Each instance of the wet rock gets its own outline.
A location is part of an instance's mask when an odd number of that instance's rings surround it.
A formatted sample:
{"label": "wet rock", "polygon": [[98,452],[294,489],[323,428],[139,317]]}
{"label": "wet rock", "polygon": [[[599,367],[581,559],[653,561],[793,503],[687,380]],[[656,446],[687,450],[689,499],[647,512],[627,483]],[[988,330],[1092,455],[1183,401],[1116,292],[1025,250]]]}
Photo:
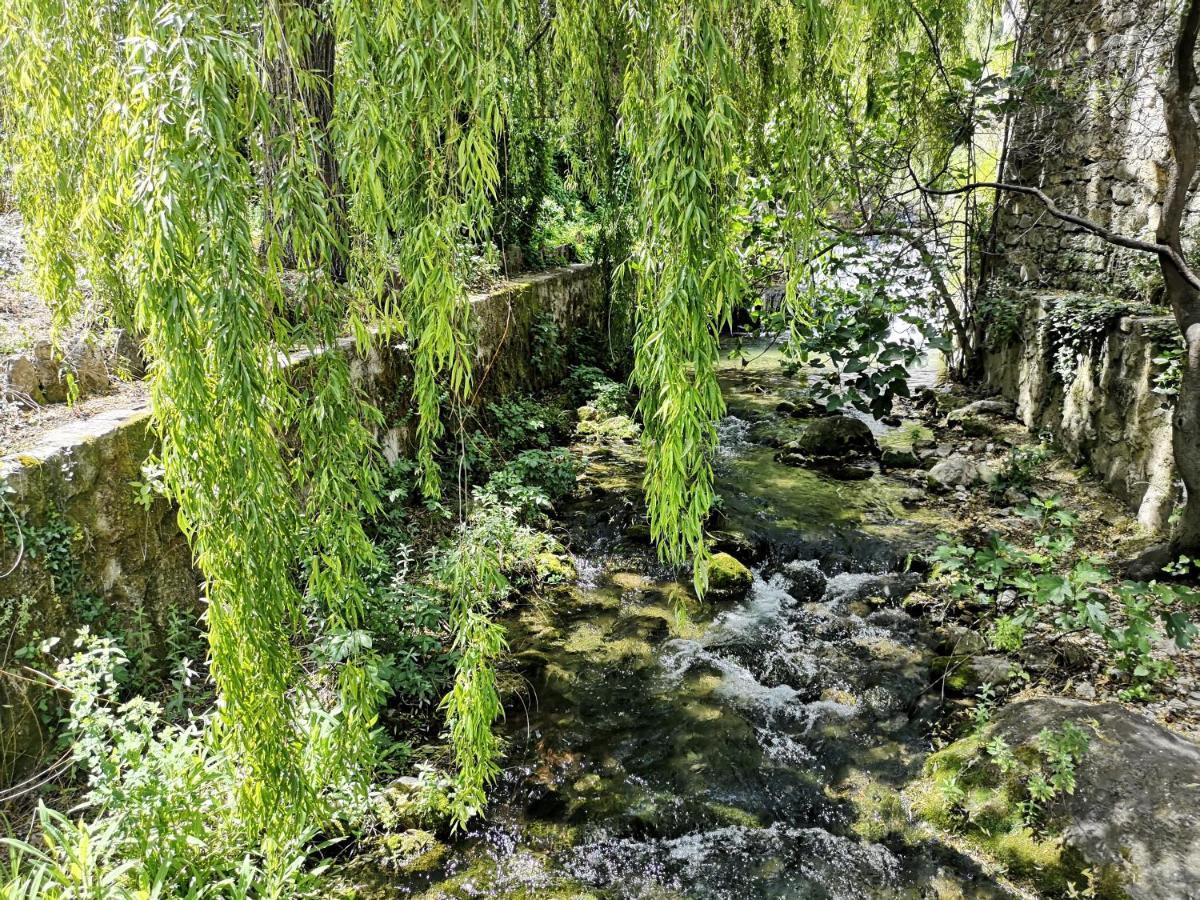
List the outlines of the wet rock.
{"label": "wet rock", "polygon": [[385,833],[374,839],[373,855],[385,869],[399,873],[416,875],[435,871],[449,852],[449,846],[439,841],[432,832],[416,829],[411,829],[397,833]]}
{"label": "wet rock", "polygon": [[793,560],[785,565],[782,572],[789,594],[800,602],[808,602],[819,599],[824,594],[828,579],[815,560]]}
{"label": "wet rock", "polygon": [[947,424],[961,423],[967,419],[982,415],[990,415],[1002,417],[1009,417],[1013,415],[1014,407],[1011,402],[997,399],[985,399],[969,403],[948,413],[946,417]]}
{"label": "wet rock", "polygon": [[831,416],[813,421],[799,438],[796,449],[809,455],[838,457],[853,456],[879,456],[879,448],[875,438],[866,423],[859,419],[848,416]]}
{"label": "wet rock", "polygon": [[901,426],[903,420],[899,416],[893,415],[885,415],[880,420],[883,424],[893,428]]}
{"label": "wet rock", "polygon": [[914,451],[890,448],[884,448],[881,453],[880,462],[885,468],[908,469],[920,467],[921,461]]}
{"label": "wet rock", "polygon": [[714,552],[721,552],[729,554],[741,559],[755,560],[759,555],[760,550],[748,536],[740,532],[730,531],[716,531],[711,534],[710,549]]}
{"label": "wet rock", "polygon": [[946,492],[958,487],[969,487],[984,483],[989,483],[995,480],[996,474],[989,466],[973,461],[960,454],[952,454],[934,465],[928,472],[927,478],[930,489]]}
{"label": "wet rock", "polygon": [[795,439],[797,432],[796,426],[783,423],[770,419],[765,419],[754,423],[747,432],[747,439],[758,445],[779,449]]}
{"label": "wet rock", "polygon": [[921,576],[914,573],[844,573],[829,579],[826,588],[825,599],[832,602],[851,603],[877,597],[889,600],[901,600],[915,589],[921,582]]}
{"label": "wet rock", "polygon": [[922,503],[926,498],[926,493],[919,489],[907,489],[900,497],[900,501],[903,506],[907,508],[912,508]]}
{"label": "wet rock", "polygon": [[650,544],[652,539],[649,524],[644,522],[636,522],[629,525],[623,530],[623,534],[626,539],[632,542],[640,544]]}
{"label": "wet rock", "polygon": [[708,596],[714,599],[736,601],[745,597],[753,583],[753,576],[749,569],[729,553],[715,553],[705,563],[708,581]]}
{"label": "wet rock", "polygon": [[570,583],[578,580],[578,573],[574,565],[568,557],[548,551],[536,555],[535,562],[538,578],[555,583]]}

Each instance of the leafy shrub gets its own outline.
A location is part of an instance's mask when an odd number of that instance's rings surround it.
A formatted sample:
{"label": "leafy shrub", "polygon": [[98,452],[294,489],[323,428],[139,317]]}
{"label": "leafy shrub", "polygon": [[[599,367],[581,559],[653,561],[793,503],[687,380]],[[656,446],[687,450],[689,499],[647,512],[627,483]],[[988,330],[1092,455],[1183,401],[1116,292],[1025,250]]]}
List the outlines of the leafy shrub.
{"label": "leafy shrub", "polygon": [[564,435],[566,430],[566,420],[563,411],[531,397],[511,396],[488,404],[485,424],[493,442],[497,458],[505,458],[522,449],[545,449]]}
{"label": "leafy shrub", "polygon": [[599,388],[612,380],[604,371],[594,366],[582,365],[572,369],[562,384],[571,405],[577,407],[585,404],[595,397]]}
{"label": "leafy shrub", "polygon": [[566,366],[567,348],[562,338],[561,331],[551,313],[541,312],[534,319],[530,327],[531,345],[531,361],[533,368],[542,373],[548,378],[553,379],[560,378]]}
{"label": "leafy shrub", "polygon": [[111,639],[94,637],[85,630],[76,641],[76,652],[61,663],[55,677],[69,698],[66,725],[74,768],[83,781],[83,795],[77,810],[87,814],[74,822],[43,806],[38,809],[39,840],[35,843],[8,837],[3,842],[9,852],[9,879],[0,889],[5,898],[78,898],[204,897],[319,896],[320,869],[308,870],[306,846],[313,836],[307,832],[278,837],[273,848],[234,816],[234,801],[242,776],[235,762],[217,751],[207,735],[204,716],[181,726],[166,722],[158,705],[139,697],[117,703],[117,673],[128,661]]}
{"label": "leafy shrub", "polygon": [[526,521],[549,512],[554,503],[574,491],[577,472],[575,461],[569,451],[563,448],[551,450],[526,450],[507,463],[491,476],[484,490],[517,511],[520,519]]}
{"label": "leafy shrub", "polygon": [[1112,664],[1129,679],[1124,694],[1128,699],[1146,699],[1153,684],[1171,672],[1170,664],[1151,655],[1157,640],[1166,636],[1182,648],[1190,645],[1197,631],[1190,617],[1200,604],[1200,593],[1173,583],[1116,582],[1110,572],[1091,557],[1073,558],[1075,516],[1054,498],[1034,501],[1020,513],[1035,524],[1036,532],[1029,550],[995,537],[982,547],[970,547],[941,536],[942,544],[935,553],[935,573],[947,585],[952,595],[977,608],[996,609],[1001,593],[1012,592],[1016,604],[995,621],[990,641],[997,649],[1015,651],[1023,645],[1027,629],[1043,620],[1064,632],[1087,629],[1101,638],[1112,654]]}

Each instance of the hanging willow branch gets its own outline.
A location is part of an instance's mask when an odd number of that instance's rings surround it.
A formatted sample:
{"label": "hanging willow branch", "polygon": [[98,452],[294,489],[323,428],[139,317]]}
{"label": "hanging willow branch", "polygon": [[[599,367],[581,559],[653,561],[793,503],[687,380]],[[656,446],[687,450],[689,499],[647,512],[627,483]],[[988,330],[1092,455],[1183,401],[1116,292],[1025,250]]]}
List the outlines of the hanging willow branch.
{"label": "hanging willow branch", "polygon": [[[61,326],[77,312],[86,286],[116,318],[137,323],[151,360],[151,392],[168,485],[206,581],[212,670],[220,696],[219,730],[245,768],[241,813],[250,827],[278,835],[296,831],[319,810],[331,768],[366,776],[372,764],[371,736],[383,693],[369,650],[353,653],[321,676],[337,684],[337,701],[324,709],[297,648],[321,635],[353,635],[361,624],[365,594],[361,575],[373,551],[361,524],[377,509],[379,414],[360,394],[340,353],[315,354],[305,376],[291,382],[275,361],[292,346],[326,347],[348,332],[365,351],[374,340],[405,339],[412,353],[420,462],[428,495],[439,492],[437,450],[447,409],[468,399],[473,379],[466,257],[490,239],[502,146],[531,121],[558,122],[605,214],[604,244],[634,326],[633,372],[645,424],[646,496],[653,535],[667,560],[704,559],[705,525],[715,494],[712,461],[723,403],[714,370],[720,334],[745,286],[731,242],[739,187],[746,176],[770,174],[779,201],[789,264],[788,303],[799,305],[820,220],[837,192],[845,135],[830,110],[868,108],[870,66],[887,71],[919,21],[956,22],[963,0],[762,0],[557,0],[418,0],[397,4],[358,0],[202,0],[198,2],[7,0],[3,22],[4,118],[35,279]],[[496,712],[493,692],[478,684],[446,701],[457,758],[485,784],[493,762],[458,744],[489,726]],[[501,642],[480,611],[465,606],[458,616],[463,650],[491,660]],[[535,84],[542,72],[555,72],[561,92]],[[475,790],[463,802],[478,809],[484,798]]]}

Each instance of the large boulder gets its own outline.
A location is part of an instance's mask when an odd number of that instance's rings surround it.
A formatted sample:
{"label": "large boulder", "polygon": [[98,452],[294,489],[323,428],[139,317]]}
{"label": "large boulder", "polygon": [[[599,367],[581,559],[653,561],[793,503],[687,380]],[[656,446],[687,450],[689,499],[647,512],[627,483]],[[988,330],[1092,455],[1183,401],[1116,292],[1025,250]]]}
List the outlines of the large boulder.
{"label": "large boulder", "polygon": [[948,424],[958,423],[971,418],[982,415],[990,415],[1004,417],[1011,417],[1014,413],[1014,406],[1010,401],[995,399],[984,399],[969,403],[948,413],[946,419]]}
{"label": "large boulder", "polygon": [[[1048,893],[1061,894],[1069,882],[1083,887],[1087,871],[1097,878],[1101,896],[1128,896],[1137,900],[1200,897],[1200,746],[1115,703],[1095,703],[1059,698],[1040,698],[1013,703],[999,712],[984,733],[954,743],[928,759],[925,786],[911,791],[917,813],[936,824],[965,831],[964,836],[985,853]],[[1074,791],[1059,790],[1040,809],[1037,831],[1031,830],[1019,805],[1024,796],[1022,771],[1033,761],[1051,771],[1039,735],[1061,733],[1069,723],[1089,738],[1073,767]],[[1012,766],[1006,770],[996,764],[997,738],[1011,751]]]}
{"label": "large boulder", "polygon": [[830,416],[812,421],[796,441],[796,449],[802,453],[814,456],[841,457],[854,456],[865,456],[878,457],[879,447],[875,438],[867,424],[861,420],[850,416]]}
{"label": "large boulder", "polygon": [[928,485],[932,490],[947,491],[961,487],[969,487],[979,484],[995,481],[996,473],[985,464],[979,463],[959,454],[953,454],[933,465],[927,474]]}

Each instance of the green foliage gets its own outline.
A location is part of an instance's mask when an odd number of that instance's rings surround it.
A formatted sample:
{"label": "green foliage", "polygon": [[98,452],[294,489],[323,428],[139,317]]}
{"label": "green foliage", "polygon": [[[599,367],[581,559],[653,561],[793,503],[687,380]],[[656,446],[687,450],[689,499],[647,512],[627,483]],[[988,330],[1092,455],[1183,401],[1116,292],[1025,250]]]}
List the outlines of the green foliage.
{"label": "green foliage", "polygon": [[988,349],[995,351],[1002,350],[1018,339],[1021,334],[1025,298],[1006,292],[993,291],[980,298],[976,314],[984,324]]}
{"label": "green foliage", "polygon": [[[633,373],[647,459],[646,490],[652,533],[669,561],[704,557],[704,526],[714,499],[712,459],[723,404],[713,369],[718,337],[745,288],[731,228],[739,179],[757,166],[772,171],[793,301],[819,230],[846,142],[831,109],[868,100],[871,71],[887,84],[894,56],[920,25],[909,6],[890,0],[635,3],[624,0],[562,0],[547,24],[542,4],[512,0],[420,0],[400,5],[341,0],[295,3],[10,0],[3,6],[3,116],[15,191],[28,232],[33,277],[60,325],[82,306],[84,283],[114,319],[144,335],[163,480],[206,581],[211,673],[221,700],[212,725],[223,752],[240,767],[236,803],[251,832],[285,845],[324,815],[324,786],[313,756],[363,785],[377,759],[373,734],[388,681],[385,662],[363,626],[376,552],[362,526],[376,517],[382,483],[375,440],[382,418],[355,386],[345,353],[314,353],[296,375],[278,365],[283,351],[327,346],[349,333],[361,351],[376,341],[406,343],[413,359],[419,487],[432,505],[439,501],[446,413],[455,420],[472,387],[471,311],[466,284],[490,250],[500,185],[508,184],[518,207],[535,211],[547,245],[569,231],[615,265],[615,321],[633,322]],[[479,724],[495,712],[488,671],[499,644],[475,600],[458,596],[449,614],[462,656],[449,718],[466,773],[462,808],[478,807],[491,753]],[[559,195],[547,168],[548,125],[559,119],[580,164],[571,168],[592,201],[586,215]],[[950,39],[963,18],[957,2],[927,3]],[[465,563],[458,586],[495,586],[487,570]],[[912,84],[931,70],[910,52],[896,77]],[[319,44],[336,63],[336,78],[312,59]],[[547,70],[563,80],[560,92],[540,89]]]}
{"label": "green foliage", "polygon": [[1049,338],[1048,345],[1053,351],[1053,369],[1067,386],[1071,384],[1082,361],[1106,335],[1115,320],[1130,312],[1130,304],[1119,299],[1087,295],[1069,295],[1047,305],[1044,326]]}
{"label": "green foliage", "polygon": [[560,329],[551,313],[542,313],[535,317],[530,327],[532,357],[531,362],[534,369],[549,379],[556,379],[562,376],[566,367],[567,348],[562,340]]}
{"label": "green foliage", "polygon": [[[786,349],[796,363],[806,364],[815,356],[830,364],[834,373],[815,381],[810,389],[815,399],[832,411],[850,406],[878,417],[890,414],[895,396],[908,397],[908,371],[921,360],[927,348],[950,349],[927,311],[933,290],[924,268],[906,252],[849,245],[829,257],[830,261],[820,272],[806,320],[796,326]],[[908,333],[893,333],[898,319],[909,329]]]}
{"label": "green foliage", "polygon": [[1075,516],[1053,497],[1034,501],[1020,512],[1036,527],[1030,547],[1024,549],[995,536],[982,548],[952,542],[945,534],[935,554],[937,575],[957,600],[987,613],[997,609],[1001,595],[1010,592],[1016,599],[994,622],[991,643],[998,649],[1016,651],[1024,647],[1027,631],[1037,622],[1048,622],[1063,633],[1084,629],[1099,636],[1110,652],[1113,665],[1129,682],[1124,694],[1130,699],[1146,699],[1152,686],[1172,671],[1169,663],[1152,655],[1157,641],[1164,636],[1182,648],[1189,646],[1197,633],[1192,618],[1200,607],[1200,594],[1184,586],[1165,582],[1119,582],[1093,558],[1073,555]]}
{"label": "green foliage", "polygon": [[493,473],[483,491],[516,510],[521,521],[529,521],[550,511],[555,502],[574,491],[577,473],[575,461],[570,452],[562,448],[551,450],[525,450]]}
{"label": "green foliage", "polygon": [[86,631],[79,637],[74,654],[63,660],[55,676],[70,700],[65,725],[70,738],[71,758],[84,788],[74,821],[41,806],[38,811],[39,845],[9,838],[3,841],[9,852],[9,878],[0,891],[6,897],[71,898],[83,896],[132,899],[147,896],[210,897],[316,896],[321,869],[308,867],[303,835],[287,843],[271,842],[261,846],[255,830],[238,817],[232,801],[238,791],[239,768],[203,735],[204,718],[180,726],[164,722],[159,706],[138,696],[122,702],[117,699],[117,673],[129,662],[111,640],[91,637]]}
{"label": "green foliage", "polygon": [[1172,334],[1170,343],[1162,349],[1152,360],[1156,369],[1153,375],[1153,392],[1169,400],[1177,395],[1182,379],[1183,370],[1182,365],[1185,353],[1183,342],[1177,334]]}

